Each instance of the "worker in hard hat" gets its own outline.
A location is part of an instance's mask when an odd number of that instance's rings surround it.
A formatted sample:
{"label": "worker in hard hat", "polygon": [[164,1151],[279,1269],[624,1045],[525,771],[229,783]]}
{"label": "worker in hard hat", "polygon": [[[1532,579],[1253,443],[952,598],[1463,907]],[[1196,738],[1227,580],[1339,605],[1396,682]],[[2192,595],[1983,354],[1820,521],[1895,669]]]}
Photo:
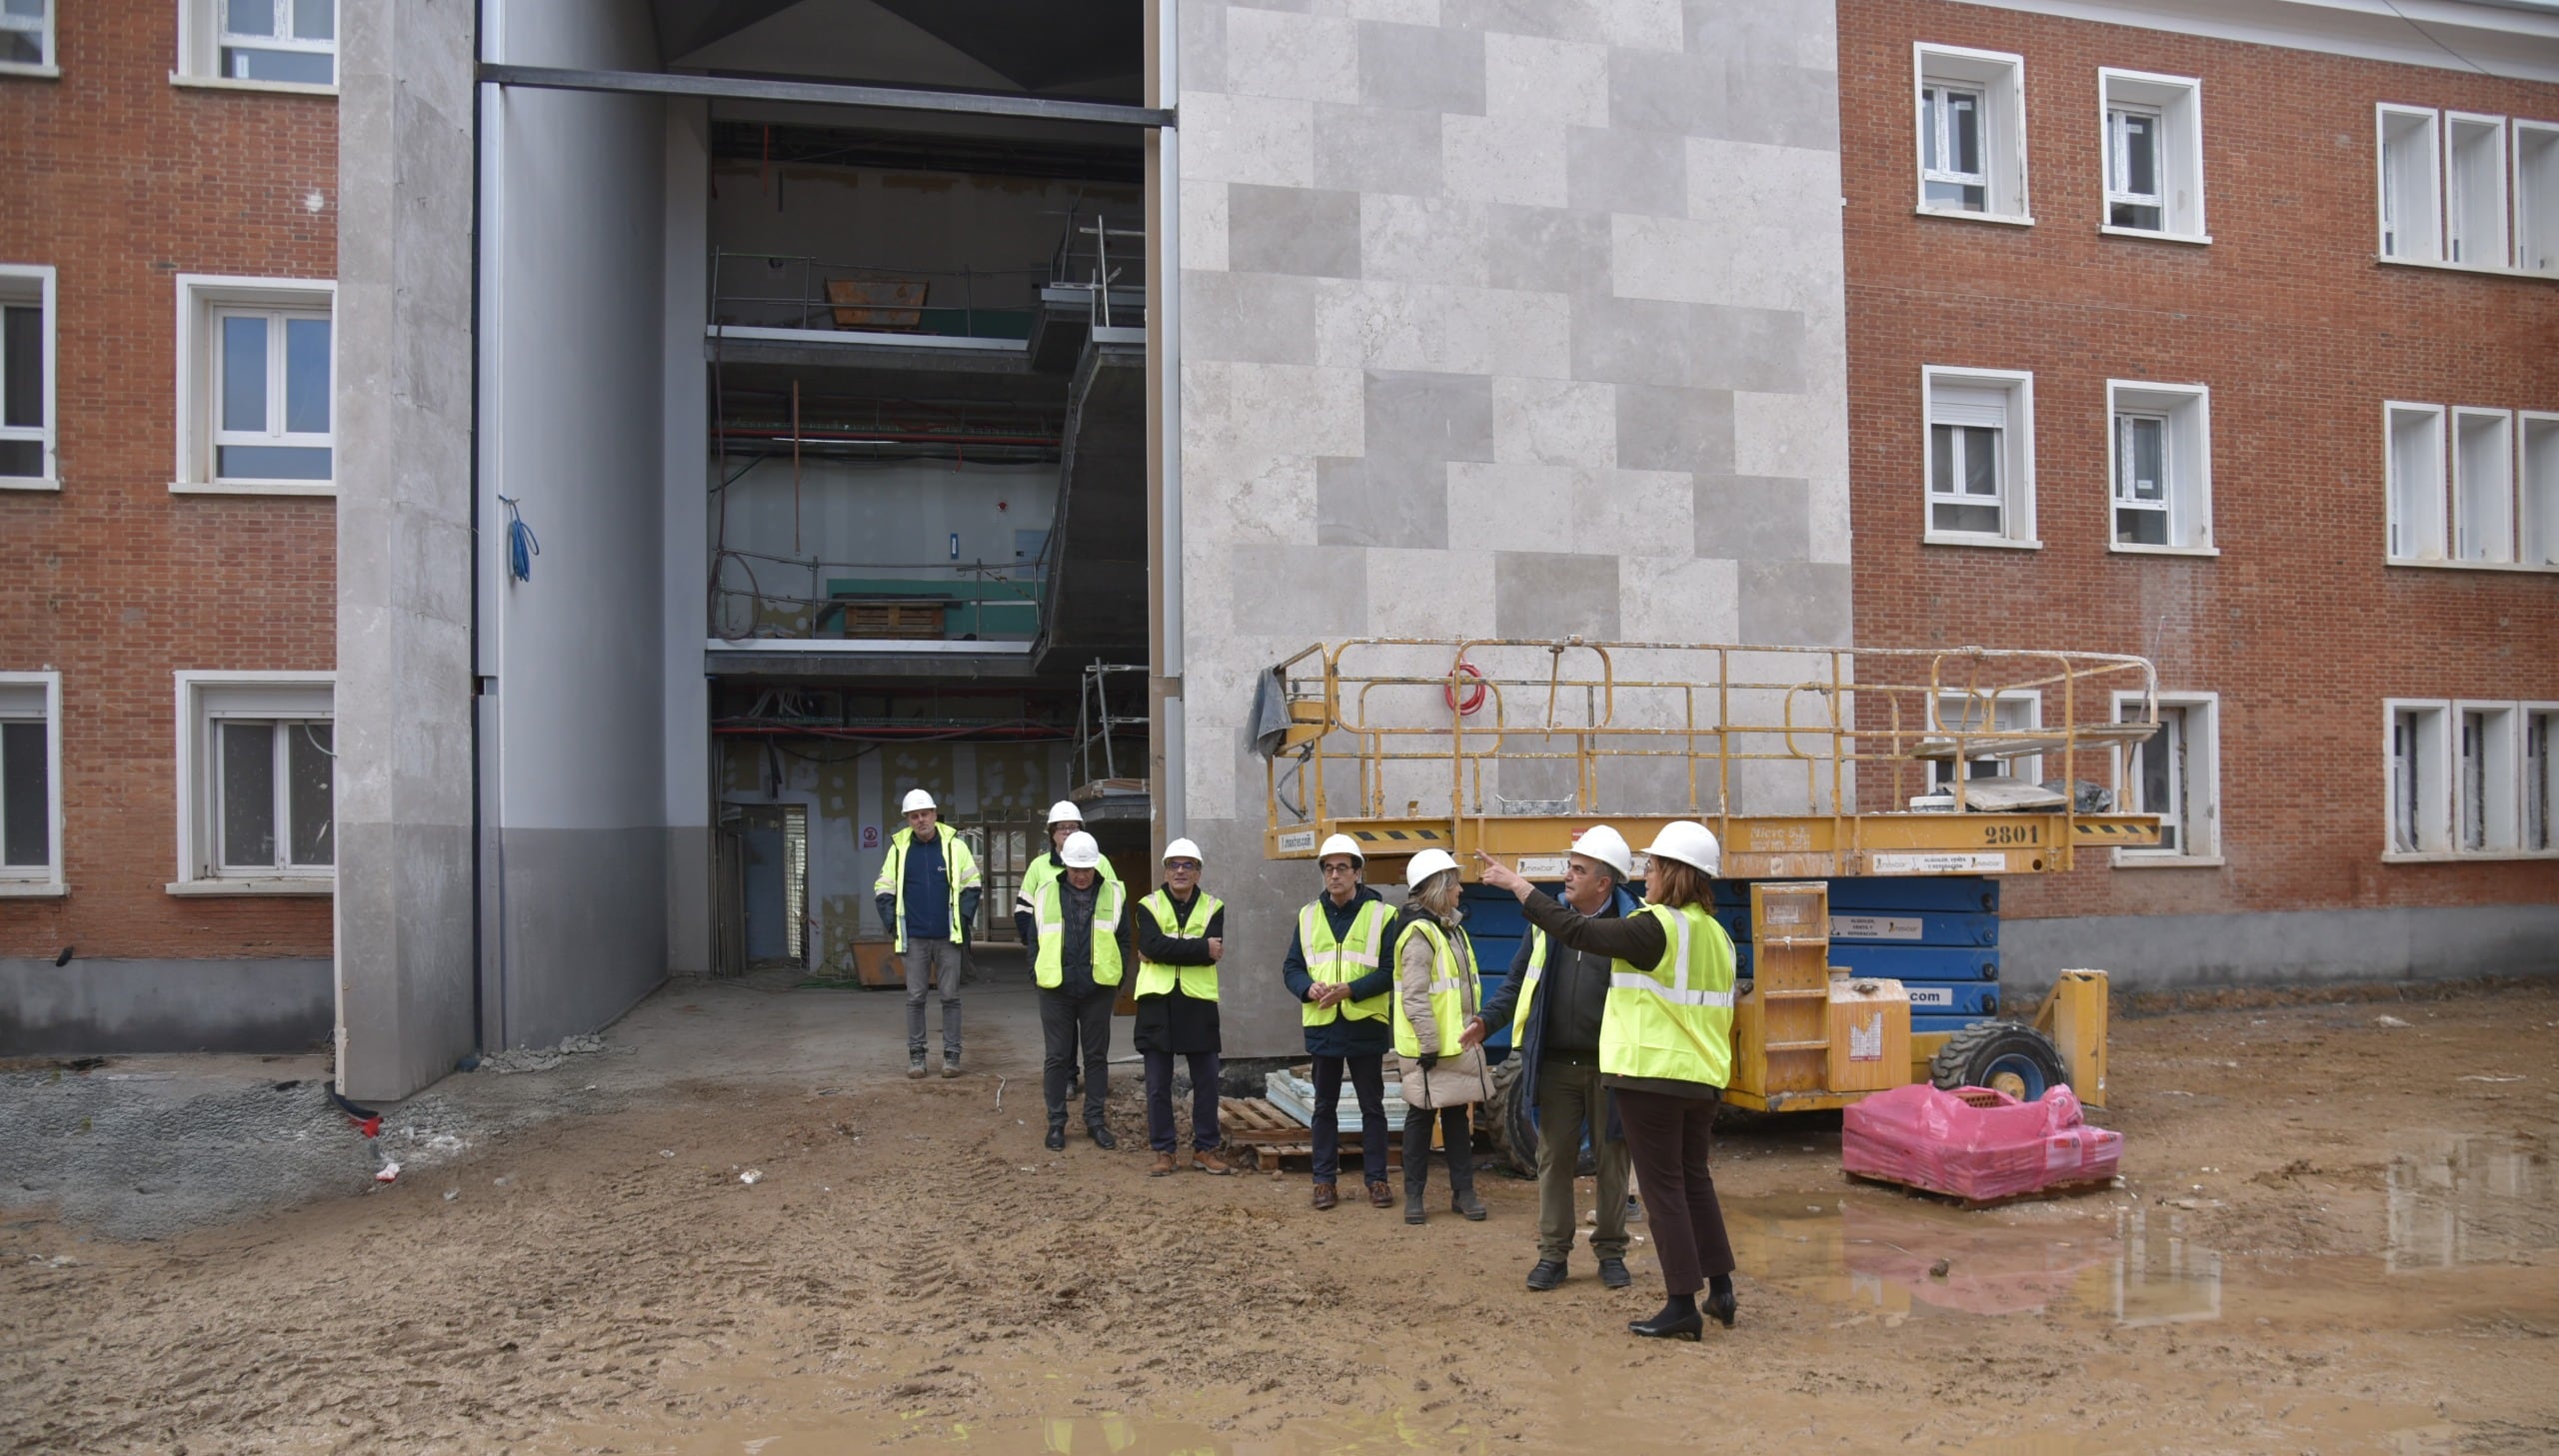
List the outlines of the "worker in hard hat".
{"label": "worker in hard hat", "polygon": [[1108,1047],[1113,1005],[1124,965],[1122,938],[1126,893],[1120,881],[1101,874],[1102,855],[1090,832],[1076,831],[1060,849],[1064,871],[1044,884],[1035,898],[1038,946],[1033,962],[1044,1042],[1043,1087],[1048,1119],[1046,1146],[1053,1151],[1065,1148],[1069,1073],[1073,1058],[1080,1049],[1084,1068],[1084,1119],[1092,1141],[1107,1150],[1117,1146],[1105,1118],[1108,1090]]}
{"label": "worker in hard hat", "polygon": [[1628,1323],[1630,1332],[1644,1337],[1697,1339],[1707,1316],[1730,1328],[1738,1311],[1731,1278],[1734,1262],[1711,1177],[1712,1124],[1730,1068],[1735,971],[1734,946],[1712,913],[1711,880],[1720,870],[1720,846],[1710,829],[1692,819],[1666,823],[1646,850],[1645,906],[1617,919],[1593,918],[1537,892],[1523,877],[1478,851],[1481,879],[1520,898],[1530,924],[1568,948],[1612,957],[1600,1046],[1601,1081],[1616,1102],[1665,1282],[1666,1305],[1651,1318]]}
{"label": "worker in hard hat", "polygon": [[[1492,1028],[1509,1025],[1511,1056],[1521,1064],[1511,1094],[1536,1111],[1538,1137],[1538,1259],[1525,1278],[1530,1291],[1549,1291],[1563,1281],[1577,1230],[1575,1182],[1585,1131],[1596,1161],[1597,1220],[1589,1241],[1603,1285],[1614,1290],[1632,1283],[1624,1261],[1629,1242],[1626,1223],[1629,1155],[1599,1069],[1600,1036],[1611,979],[1611,958],[1606,953],[1568,949],[1532,925],[1512,961],[1508,977],[1467,1030],[1468,1044],[1479,1044]],[[1634,913],[1640,903],[1627,886],[1632,877],[1632,852],[1619,831],[1603,823],[1583,830],[1574,840],[1565,863],[1564,902],[1587,919],[1612,920]]]}
{"label": "worker in hard hat", "polygon": [[1434,848],[1413,854],[1406,867],[1407,899],[1392,927],[1390,959],[1397,975],[1391,1003],[1394,1044],[1401,1064],[1401,1097],[1407,1108],[1403,1129],[1405,1223],[1426,1222],[1426,1173],[1435,1121],[1451,1186],[1452,1210],[1471,1220],[1483,1220],[1487,1211],[1474,1192],[1471,1123],[1472,1105],[1489,1098],[1490,1086],[1482,1047],[1465,1042],[1466,1025],[1480,1016],[1480,983],[1472,942],[1462,925],[1461,884],[1456,861],[1446,851]]}
{"label": "worker in hard hat", "polygon": [[[1059,874],[1065,866],[1060,854],[1069,836],[1087,827],[1081,808],[1072,799],[1060,799],[1049,809],[1047,831],[1051,841],[1049,849],[1034,856],[1024,872],[1014,909],[1015,925],[1026,956],[1037,956],[1036,894],[1042,885]],[[1107,856],[1098,866],[1100,873],[1116,882],[1120,878]],[[1080,1063],[1070,1061],[1070,1084],[1080,1080]]]}
{"label": "worker in hard hat", "polygon": [[1360,1152],[1368,1199],[1376,1207],[1390,1207],[1382,1060],[1393,1040],[1389,1004],[1395,971],[1384,955],[1394,912],[1374,890],[1360,881],[1365,859],[1352,837],[1334,832],[1321,843],[1317,856],[1323,892],[1299,911],[1292,939],[1281,966],[1284,983],[1300,1004],[1304,1045],[1309,1055],[1314,1096],[1311,1123],[1312,1207],[1325,1211],[1337,1206],[1339,1158],[1338,1104],[1345,1073],[1353,1087],[1361,1119]]}
{"label": "worker in hard hat", "polygon": [[878,911],[906,968],[909,1077],[922,1079],[927,1073],[926,1005],[929,988],[938,988],[941,1002],[942,1075],[958,1077],[962,1062],[962,1013],[959,993],[969,926],[977,914],[982,890],[981,874],[973,852],[954,828],[939,822],[936,799],[920,786],[906,793],[903,804],[907,826],[895,832],[874,885]]}
{"label": "worker in hard hat", "polygon": [[1218,966],[1225,949],[1225,904],[1200,886],[1204,859],[1196,842],[1183,836],[1168,843],[1162,861],[1163,883],[1138,903],[1135,1044],[1144,1061],[1149,1137],[1155,1156],[1152,1174],[1160,1177],[1179,1170],[1172,1084],[1177,1055],[1187,1060],[1192,1087],[1192,1169],[1224,1176],[1234,1171],[1217,1150],[1223,1140],[1219,1112],[1221,1049]]}

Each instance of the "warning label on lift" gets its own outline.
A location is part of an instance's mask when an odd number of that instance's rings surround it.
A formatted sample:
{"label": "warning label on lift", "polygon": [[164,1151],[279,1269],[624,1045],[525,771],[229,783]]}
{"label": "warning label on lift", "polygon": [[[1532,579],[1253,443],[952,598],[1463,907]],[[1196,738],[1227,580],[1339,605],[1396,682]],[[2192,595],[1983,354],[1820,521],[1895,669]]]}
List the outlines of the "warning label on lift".
{"label": "warning label on lift", "polygon": [[1830,934],[1833,939],[1874,940],[1920,940],[1923,935],[1923,921],[1917,916],[1889,916],[1864,914],[1830,916]]}
{"label": "warning label on lift", "polygon": [[1278,853],[1286,854],[1310,852],[1315,847],[1315,835],[1311,829],[1283,832],[1278,836]]}
{"label": "warning label on lift", "polygon": [[1883,874],[1946,874],[2002,872],[2007,868],[2007,856],[2000,852],[1878,852],[1871,855],[1872,872]]}

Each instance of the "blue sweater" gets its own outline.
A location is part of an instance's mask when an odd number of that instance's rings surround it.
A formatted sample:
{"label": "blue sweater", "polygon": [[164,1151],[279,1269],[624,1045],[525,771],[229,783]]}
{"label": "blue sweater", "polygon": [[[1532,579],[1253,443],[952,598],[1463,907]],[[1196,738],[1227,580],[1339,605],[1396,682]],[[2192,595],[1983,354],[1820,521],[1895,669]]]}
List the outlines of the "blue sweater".
{"label": "blue sweater", "polygon": [[[1380,1055],[1389,1049],[1393,1040],[1389,1017],[1355,1019],[1341,1014],[1325,1024],[1304,1026],[1304,1043],[1309,1054],[1324,1056]],[[1282,964],[1283,978],[1292,996],[1302,1003],[1309,1000],[1314,982],[1306,965],[1303,946],[1292,919],[1291,941]],[[1362,883],[1348,905],[1335,905],[1327,895],[1318,899],[1336,941],[1345,936],[1362,905],[1382,899],[1374,889]],[[1387,992],[1393,986],[1393,968],[1383,953],[1388,947],[1380,944],[1380,966],[1350,982],[1351,998],[1361,999]]]}

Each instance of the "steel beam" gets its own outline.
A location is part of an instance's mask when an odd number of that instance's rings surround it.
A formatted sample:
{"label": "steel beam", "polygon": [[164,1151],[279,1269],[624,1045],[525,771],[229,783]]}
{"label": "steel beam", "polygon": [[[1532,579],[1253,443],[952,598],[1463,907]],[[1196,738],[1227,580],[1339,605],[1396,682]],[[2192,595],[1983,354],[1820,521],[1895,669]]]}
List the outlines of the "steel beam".
{"label": "steel beam", "polygon": [[948,92],[829,82],[795,81],[681,73],[595,70],[484,63],[476,71],[480,83],[508,87],[688,97],[721,100],[810,104],[1080,123],[1155,129],[1175,126],[1174,109],[1099,102],[967,92]]}

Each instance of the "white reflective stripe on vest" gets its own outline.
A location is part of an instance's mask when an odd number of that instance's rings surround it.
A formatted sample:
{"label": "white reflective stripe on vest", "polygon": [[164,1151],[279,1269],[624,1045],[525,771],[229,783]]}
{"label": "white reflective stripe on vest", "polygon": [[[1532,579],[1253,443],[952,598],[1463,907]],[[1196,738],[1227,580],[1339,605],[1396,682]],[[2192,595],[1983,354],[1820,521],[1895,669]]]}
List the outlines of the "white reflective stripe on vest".
{"label": "white reflective stripe on vest", "polygon": [[1466,985],[1462,978],[1437,978],[1428,983],[1427,993],[1432,995],[1462,992]]}
{"label": "white reflective stripe on vest", "polygon": [[1650,975],[1639,972],[1617,972],[1610,975],[1610,986],[1614,988],[1644,991],[1675,1004],[1720,1007],[1730,1007],[1736,1002],[1733,991],[1692,990],[1681,986],[1666,987]]}
{"label": "white reflective stripe on vest", "polygon": [[1037,927],[1038,931],[1044,938],[1062,932],[1064,925],[1064,921],[1038,922]]}
{"label": "white reflective stripe on vest", "polygon": [[1097,916],[1093,922],[1093,929],[1098,932],[1116,931],[1120,919],[1116,916],[1108,918]]}
{"label": "white reflective stripe on vest", "polygon": [[1338,948],[1328,959],[1338,962],[1343,961],[1373,969],[1380,963],[1380,956],[1373,951],[1365,953],[1354,952]]}

